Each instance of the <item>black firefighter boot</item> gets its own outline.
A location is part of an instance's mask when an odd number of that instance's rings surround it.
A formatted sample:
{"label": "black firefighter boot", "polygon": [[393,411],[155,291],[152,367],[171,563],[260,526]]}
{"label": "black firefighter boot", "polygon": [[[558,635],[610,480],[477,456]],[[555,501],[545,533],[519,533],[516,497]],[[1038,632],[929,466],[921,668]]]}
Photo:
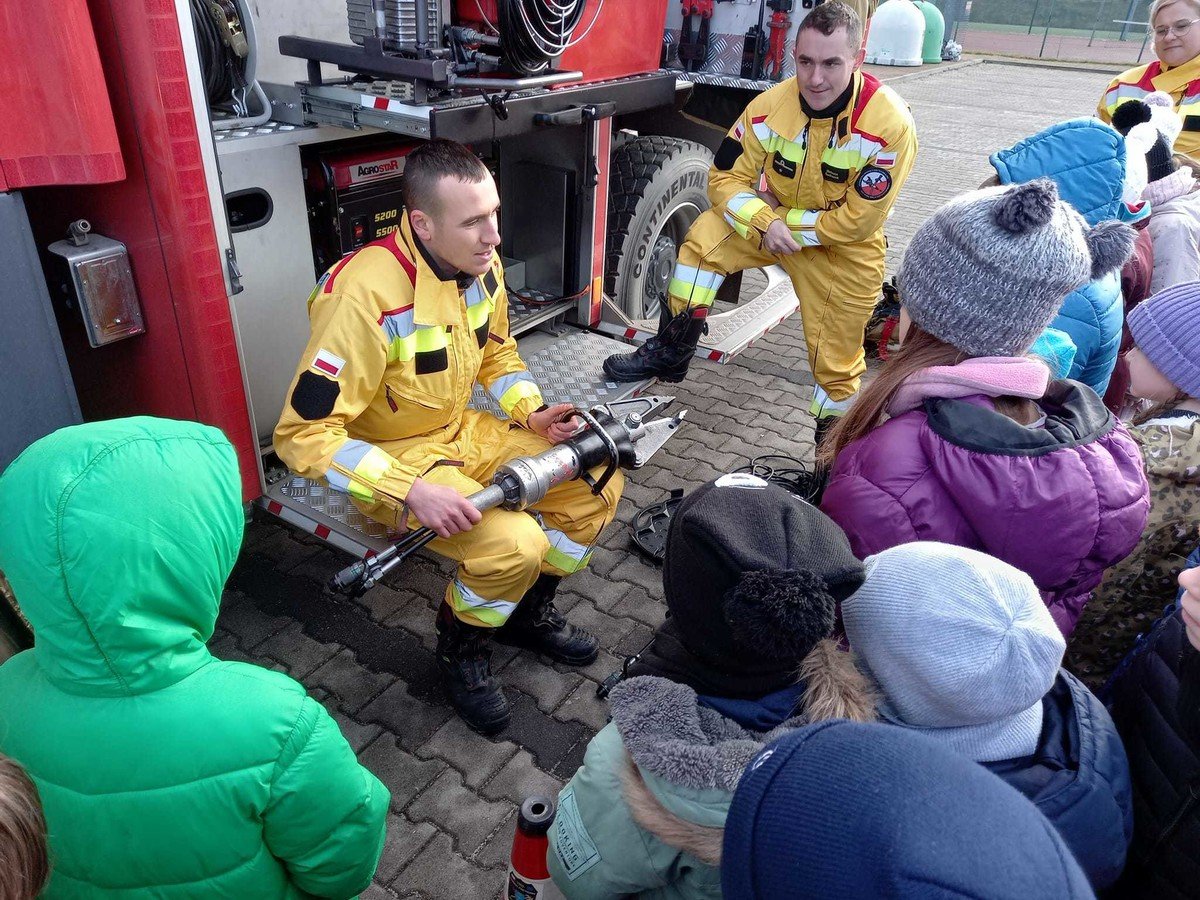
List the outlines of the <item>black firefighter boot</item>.
{"label": "black firefighter boot", "polygon": [[497,733],[508,725],[510,717],[509,705],[499,683],[490,672],[491,649],[487,645],[496,629],[473,626],[463,622],[455,616],[449,604],[443,601],[437,616],[438,639],[436,652],[438,667],[454,708],[469,727],[486,735]]}
{"label": "black firefighter boot", "polygon": [[495,636],[498,642],[535,651],[565,665],[586,666],[597,658],[599,648],[597,638],[583,629],[569,623],[554,605],[553,599],[562,578],[542,573],[524,596],[506,623]]}
{"label": "black firefighter boot", "polygon": [[659,333],[631,352],[609,356],[603,363],[604,373],[617,382],[633,382],[655,377],[665,382],[681,382],[686,374],[700,337],[707,331],[707,307],[697,307],[679,313],[660,326]]}

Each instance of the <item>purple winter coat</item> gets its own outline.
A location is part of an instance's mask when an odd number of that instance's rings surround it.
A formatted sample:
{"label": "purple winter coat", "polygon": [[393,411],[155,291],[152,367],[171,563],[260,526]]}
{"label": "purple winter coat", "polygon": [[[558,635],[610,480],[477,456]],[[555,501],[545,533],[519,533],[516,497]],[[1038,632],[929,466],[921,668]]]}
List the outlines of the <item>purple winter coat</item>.
{"label": "purple winter coat", "polygon": [[983,551],[1026,572],[1035,581],[1054,619],[1066,637],[1070,635],[1093,588],[1098,585],[1106,568],[1124,558],[1136,545],[1146,524],[1149,507],[1148,488],[1138,447],[1090,388],[1066,380],[1052,382],[1038,404],[1047,416],[1043,427],[1025,427],[993,409],[990,399],[982,395],[961,399],[926,398],[923,407],[894,417],[838,454],[820,507],[844,529],[857,556],[863,558],[893,546],[919,540],[938,541]]}

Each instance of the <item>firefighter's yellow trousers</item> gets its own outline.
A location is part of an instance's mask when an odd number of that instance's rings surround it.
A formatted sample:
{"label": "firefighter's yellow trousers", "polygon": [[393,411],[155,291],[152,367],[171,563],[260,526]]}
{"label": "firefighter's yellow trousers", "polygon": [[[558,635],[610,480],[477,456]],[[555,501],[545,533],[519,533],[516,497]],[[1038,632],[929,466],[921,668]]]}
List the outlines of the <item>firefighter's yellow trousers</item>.
{"label": "firefighter's yellow trousers", "polygon": [[[615,516],[624,478],[618,470],[598,497],[582,479],[555,485],[531,511],[518,512],[495,508],[483,512],[481,521],[468,531],[446,538],[437,537],[428,545],[433,551],[459,562],[455,579],[447,586],[446,599],[459,619],[474,626],[498,627],[504,623],[541,572],[564,577],[585,567],[596,539]],[[424,482],[452,487],[465,497],[483,489],[499,465],[519,456],[538,455],[551,445],[538,435],[488,414],[467,408],[457,429],[450,427],[430,436],[391,443],[376,441],[377,445],[403,462],[419,465]],[[380,503],[368,504],[355,501],[367,515],[397,529],[404,512]],[[421,526],[410,513],[402,524],[411,529]]]}
{"label": "firefighter's yellow trousers", "polygon": [[725,276],[744,269],[774,264],[780,265],[790,278],[799,301],[810,366],[817,384],[812,411],[816,416],[842,413],[859,387],[866,366],[863,345],[863,332],[877,301],[884,276],[885,244],[882,232],[870,241],[851,245],[805,247],[787,256],[776,256],[737,234],[717,211],[708,210],[695,220],[681,249],[668,291],[672,315],[690,307],[711,306]]}

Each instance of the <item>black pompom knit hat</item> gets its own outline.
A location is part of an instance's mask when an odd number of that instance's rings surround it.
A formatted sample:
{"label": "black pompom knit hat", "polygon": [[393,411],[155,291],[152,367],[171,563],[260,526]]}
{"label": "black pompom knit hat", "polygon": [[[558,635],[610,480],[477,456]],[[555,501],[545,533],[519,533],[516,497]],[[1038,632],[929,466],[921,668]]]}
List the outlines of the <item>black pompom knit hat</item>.
{"label": "black pompom knit hat", "polygon": [[668,534],[663,574],[665,595],[670,615],[656,636],[652,652],[636,674],[659,674],[691,685],[700,693],[733,698],[755,698],[795,683],[799,665],[820,640],[832,635],[837,604],[855,592],[864,580],[863,565],[854,557],[845,534],[829,517],[786,490],[748,475],[727,475],[692,492],[679,504]]}

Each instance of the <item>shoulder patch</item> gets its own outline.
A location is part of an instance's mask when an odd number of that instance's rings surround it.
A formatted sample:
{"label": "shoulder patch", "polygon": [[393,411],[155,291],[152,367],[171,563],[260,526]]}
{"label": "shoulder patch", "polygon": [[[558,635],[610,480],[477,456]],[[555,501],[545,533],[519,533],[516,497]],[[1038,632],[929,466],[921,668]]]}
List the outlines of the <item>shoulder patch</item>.
{"label": "shoulder patch", "polygon": [[858,194],[867,200],[876,201],[885,197],[890,191],[893,184],[891,174],[886,170],[872,166],[868,166],[862,170],[855,182],[855,188]]}
{"label": "shoulder patch", "polygon": [[743,146],[741,142],[727,136],[723,140],[714,158],[714,165],[718,170],[727,171],[731,169],[743,152]]}
{"label": "shoulder patch", "polygon": [[291,406],[299,416],[307,421],[315,421],[326,418],[333,410],[340,391],[339,383],[307,369],[300,375],[291,397]]}

